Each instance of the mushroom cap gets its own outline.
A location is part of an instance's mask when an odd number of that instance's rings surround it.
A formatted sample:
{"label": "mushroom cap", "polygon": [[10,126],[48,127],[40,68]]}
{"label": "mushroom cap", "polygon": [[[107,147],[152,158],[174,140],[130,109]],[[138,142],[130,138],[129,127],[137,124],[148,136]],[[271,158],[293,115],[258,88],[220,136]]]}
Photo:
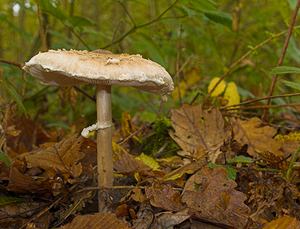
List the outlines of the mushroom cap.
{"label": "mushroom cap", "polygon": [[69,86],[74,86],[83,83],[109,85],[120,85],[136,87],[146,91],[155,92],[162,94],[166,94],[172,91],[174,87],[172,78],[164,68],[158,64],[150,60],[145,59],[140,55],[116,54],[100,51],[92,52],[88,51],[66,50],[50,50],[46,52],[39,53],[26,62],[23,69],[46,84],[52,85]]}

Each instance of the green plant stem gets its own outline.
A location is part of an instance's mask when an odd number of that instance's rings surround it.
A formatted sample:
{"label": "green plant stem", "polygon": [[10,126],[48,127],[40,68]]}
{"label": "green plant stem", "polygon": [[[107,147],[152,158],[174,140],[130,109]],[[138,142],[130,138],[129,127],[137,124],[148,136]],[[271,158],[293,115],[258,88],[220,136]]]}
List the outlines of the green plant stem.
{"label": "green plant stem", "polygon": [[[277,66],[281,66],[284,60],[289,43],[291,37],[293,32],[296,21],[297,16],[300,6],[300,0],[298,0],[297,3],[297,4],[292,16],[291,21],[285,41],[282,49],[281,54],[278,61]],[[278,76],[276,74],[274,75],[273,75],[271,84],[268,95],[271,97],[274,91]],[[268,118],[268,109],[265,109],[262,116],[262,120],[265,120],[265,122]],[[271,104],[271,99],[273,98],[269,98],[267,102],[268,105]]]}
{"label": "green plant stem", "polygon": [[[214,87],[208,94],[207,96],[209,97],[213,91],[214,91],[224,78],[234,71],[234,70],[240,63],[254,52],[261,48],[265,45],[272,41],[272,40],[276,39],[280,37],[288,32],[288,30],[286,30],[279,33],[275,34],[258,44],[254,47],[249,50],[243,55],[235,61],[234,61],[220,78],[219,80]],[[300,26],[295,26],[294,29],[299,29],[300,27]]]}
{"label": "green plant stem", "polygon": [[118,38],[110,43],[110,44],[105,45],[100,49],[105,49],[114,45],[120,42],[126,38],[128,36],[133,33],[137,30],[155,23],[161,20],[169,19],[174,18],[182,18],[187,16],[185,15],[177,17],[163,17],[166,13],[174,7],[179,0],[175,0],[169,7],[165,9],[162,13],[152,20],[148,22],[139,25],[135,25],[135,24],[126,32]]}
{"label": "green plant stem", "polygon": [[12,61],[1,59],[0,58],[0,63],[11,65],[16,67],[22,70],[22,64]]}

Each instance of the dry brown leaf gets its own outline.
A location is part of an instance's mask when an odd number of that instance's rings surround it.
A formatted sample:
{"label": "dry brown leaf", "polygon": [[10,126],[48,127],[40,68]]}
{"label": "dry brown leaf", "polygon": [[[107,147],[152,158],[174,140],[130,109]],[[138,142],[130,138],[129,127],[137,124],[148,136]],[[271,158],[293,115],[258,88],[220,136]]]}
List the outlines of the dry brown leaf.
{"label": "dry brown leaf", "polygon": [[131,192],[133,193],[130,196],[131,199],[137,202],[141,202],[141,203],[145,201],[146,199],[145,195],[143,194],[141,189],[139,188],[134,188]]}
{"label": "dry brown leaf", "polygon": [[35,179],[28,175],[24,174],[25,167],[22,161],[20,160],[15,160],[15,162],[11,165],[9,179],[9,183],[7,187],[7,190],[21,193],[28,192],[34,193],[37,192],[43,192],[47,190],[50,190],[51,188],[48,182],[46,182],[47,178],[43,177],[40,177]]}
{"label": "dry brown leaf", "polygon": [[3,120],[3,127],[5,135],[6,141],[6,151],[11,159],[15,158],[18,155],[27,152],[32,151],[33,147],[47,141],[52,141],[50,140],[54,138],[46,132],[41,126],[40,124],[24,116],[17,116],[16,107],[12,106],[6,109]]}
{"label": "dry brown leaf", "polygon": [[[57,144],[47,144],[37,150],[19,155],[14,161],[14,162],[10,168],[8,190],[18,192],[39,192],[52,191],[54,195],[60,193],[66,182],[72,183],[77,180],[73,179],[80,176],[82,172],[82,164],[79,162],[84,156],[81,150],[83,139],[72,136],[74,137],[66,138]],[[53,179],[58,178],[60,179]]]}
{"label": "dry brown leaf", "polygon": [[152,206],[160,208],[171,211],[177,211],[182,210],[184,206],[181,202],[181,197],[179,192],[174,190],[172,186],[164,184],[155,183],[150,187],[146,187],[145,192],[148,199],[150,199],[150,202]]}
{"label": "dry brown leaf", "polygon": [[197,159],[202,158],[208,154],[210,154],[210,157],[215,159],[218,150],[225,140],[230,136],[230,132],[225,129],[225,125],[224,120],[220,111],[216,109],[207,110],[203,110],[200,105],[194,106],[184,105],[179,109],[173,110],[171,115],[172,125],[175,131],[170,133],[171,136],[182,149],[184,155]]}
{"label": "dry brown leaf", "polygon": [[[36,215],[36,210],[39,209],[43,208],[45,203],[41,203],[35,202],[27,201],[22,203],[5,205],[0,207],[0,228],[10,229],[21,228],[26,224],[28,223],[28,218],[32,217],[35,213]],[[31,223],[30,221],[30,226],[36,226],[34,227],[28,227],[28,226],[25,228],[30,228],[41,229],[48,228],[50,221],[51,214],[50,212],[46,212],[40,217],[33,219]]]}
{"label": "dry brown leaf", "polygon": [[132,174],[136,172],[138,172],[144,174],[152,174],[151,169],[151,168],[144,164],[142,161],[135,159],[133,155],[124,152],[120,156],[119,154],[119,159],[114,162],[114,168],[116,171],[116,172],[124,174]]}
{"label": "dry brown leaf", "polygon": [[265,155],[269,152],[274,156],[272,157],[280,158],[283,156],[283,152],[281,150],[281,143],[273,138],[277,132],[275,128],[268,126],[264,126],[261,120],[256,117],[246,121],[240,120],[233,121],[233,126],[234,136],[235,140],[243,144],[248,144],[248,154],[252,156],[257,156],[259,155],[263,157]]}
{"label": "dry brown leaf", "polygon": [[24,155],[24,158],[27,164],[27,168],[32,168],[37,167],[51,173],[51,171],[59,172],[67,178],[71,176],[75,178],[80,176],[82,172],[82,166],[79,161],[84,158],[84,153],[80,150],[83,140],[82,136],[78,138],[74,135],[73,137],[67,138],[56,144],[52,146],[48,147],[44,149],[42,148],[36,151]]}
{"label": "dry brown leaf", "polygon": [[182,201],[185,202],[192,212],[198,217],[212,222],[225,224],[237,228],[242,228],[246,225],[250,209],[243,203],[247,198],[245,194],[234,189],[237,185],[234,181],[228,179],[226,170],[224,168],[220,167],[212,169],[205,167],[188,179],[183,194]]}
{"label": "dry brown leaf", "polygon": [[152,226],[151,224],[151,229],[161,229],[172,228],[177,225],[180,224],[186,220],[190,218],[190,214],[188,214],[188,209],[184,209],[184,210],[175,213],[173,212],[165,212],[159,213],[155,215],[155,221]]}
{"label": "dry brown leaf", "polygon": [[137,212],[137,217],[134,221],[133,219],[133,226],[131,226],[135,229],[147,229],[151,228],[151,224],[153,223],[154,219],[154,214],[152,210],[149,205],[143,204],[142,204],[139,209],[138,214]]}
{"label": "dry brown leaf", "polygon": [[191,220],[191,222],[190,229],[223,229],[227,227],[223,227],[221,224],[220,227],[212,224],[207,223],[194,220]]}
{"label": "dry brown leaf", "polygon": [[114,214],[110,213],[95,213],[97,214],[83,215],[79,215],[74,218],[72,222],[61,227],[59,228],[62,229],[90,229],[94,228],[109,229],[130,229],[130,227],[124,222],[118,219]]}
{"label": "dry brown leaf", "polygon": [[202,160],[198,160],[194,162],[192,162],[181,167],[172,171],[171,172],[166,174],[162,179],[165,181],[169,181],[178,179],[182,177],[183,175],[188,174],[192,174],[207,164],[207,160],[203,159]]}
{"label": "dry brown leaf", "polygon": [[266,224],[263,228],[264,229],[300,229],[300,221],[299,221],[295,218],[288,216],[283,216]]}

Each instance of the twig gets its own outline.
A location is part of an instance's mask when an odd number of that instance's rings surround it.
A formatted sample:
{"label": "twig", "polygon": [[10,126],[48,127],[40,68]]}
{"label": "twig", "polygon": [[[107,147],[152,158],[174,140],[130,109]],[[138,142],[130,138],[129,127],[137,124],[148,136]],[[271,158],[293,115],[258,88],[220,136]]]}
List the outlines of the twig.
{"label": "twig", "polygon": [[245,105],[253,103],[260,101],[265,100],[272,98],[272,99],[275,98],[282,98],[287,97],[300,96],[300,93],[292,93],[288,94],[279,95],[271,96],[267,96],[255,99],[253,99],[246,101],[242,102],[238,104],[231,105],[222,107],[221,110],[222,108],[226,109],[228,108],[237,107],[243,105]]}
{"label": "twig", "polygon": [[[113,189],[133,189],[137,188],[141,189],[145,189],[148,187],[146,186],[138,186],[130,185],[128,186],[114,186],[110,188]],[[87,187],[82,189],[81,189],[75,192],[76,193],[84,192],[89,191],[98,190],[101,188],[97,187]],[[181,191],[184,189],[182,188],[178,188],[174,187],[171,189]]]}
{"label": "twig", "polygon": [[300,106],[300,103],[290,103],[292,104],[288,104],[272,105],[261,105],[245,107],[238,107],[226,108],[228,109],[224,108],[221,108],[221,110],[231,111],[232,110],[241,110],[258,109],[267,109],[276,108],[287,107],[291,107]]}
{"label": "twig", "polygon": [[144,125],[141,127],[140,128],[129,135],[124,139],[118,142],[116,143],[120,145],[121,145],[128,141],[128,140],[136,135],[147,127],[148,127],[148,125]]}
{"label": "twig", "polygon": [[91,96],[79,87],[78,86],[74,86],[75,90],[79,91],[81,93],[88,98],[94,102],[96,102],[96,98],[92,96]]}
{"label": "twig", "polygon": [[133,18],[129,12],[126,7],[123,3],[122,1],[118,1],[118,2],[122,7],[126,14],[129,18],[133,25],[134,26],[136,26],[136,24]]}
{"label": "twig", "polygon": [[43,215],[47,212],[58,203],[65,197],[63,196],[60,197],[56,200],[49,206],[44,209],[33,217],[24,223],[19,229],[22,229],[27,227],[25,226],[29,225],[27,224],[37,219]]}
{"label": "twig", "polygon": [[1,59],[0,58],[0,63],[2,63],[14,66],[22,70],[22,64],[12,61]]}
{"label": "twig", "polygon": [[[282,49],[281,54],[278,61],[277,66],[281,66],[284,60],[285,56],[289,43],[296,21],[297,16],[300,6],[300,0],[298,0],[297,3],[297,4],[292,16],[290,25],[288,31],[287,37],[286,38]],[[272,96],[273,92],[274,91],[278,76],[276,74],[274,75],[273,75],[271,84],[268,95],[271,96]],[[268,119],[268,111],[267,109],[263,111],[262,119],[264,120]],[[267,102],[268,106],[271,102],[271,98],[269,98]]]}
{"label": "twig", "polygon": [[[231,73],[234,71],[234,70],[240,63],[254,52],[270,42],[275,39],[278,38],[288,32],[288,30],[286,30],[279,33],[275,34],[258,44],[249,50],[243,55],[230,65],[225,73],[221,76],[219,80],[208,94],[207,97],[209,97],[212,93],[222,81],[226,77]],[[300,26],[295,26],[294,29],[299,29],[300,27]]]}
{"label": "twig", "polygon": [[[144,27],[148,26],[157,22],[160,20],[168,19],[172,18],[172,17],[168,17],[164,18],[163,17],[169,10],[173,8],[178,1],[179,0],[176,0],[167,8],[158,16],[152,20],[148,22],[138,25],[134,25],[126,32],[118,38],[110,43],[102,47],[102,49],[105,49],[120,42],[126,38],[129,35],[133,33],[137,30]],[[174,17],[175,18],[181,18],[179,17]],[[186,16],[185,14],[184,17]]]}
{"label": "twig", "polygon": [[92,50],[88,44],[83,40],[79,34],[77,34],[77,32],[71,27],[63,23],[64,25],[65,26],[69,29],[71,33],[73,33],[78,40],[86,47],[86,49],[90,50],[88,51]]}
{"label": "twig", "polygon": [[[23,68],[23,65],[19,63],[15,62],[2,59],[0,59],[0,63],[3,63],[14,66],[18,68],[22,71],[23,71],[22,66]],[[76,86],[74,86],[75,89],[91,100],[95,102],[96,101],[94,97],[91,96],[87,93],[78,87]],[[26,100],[28,100],[28,98],[23,99]]]}

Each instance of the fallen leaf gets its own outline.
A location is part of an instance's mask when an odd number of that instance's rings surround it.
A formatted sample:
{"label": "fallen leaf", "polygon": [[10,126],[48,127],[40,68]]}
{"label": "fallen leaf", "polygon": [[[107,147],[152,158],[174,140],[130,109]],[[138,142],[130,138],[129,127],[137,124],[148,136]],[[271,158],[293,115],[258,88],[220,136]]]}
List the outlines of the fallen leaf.
{"label": "fallen leaf", "polygon": [[141,203],[145,201],[146,199],[145,195],[143,194],[141,189],[139,188],[134,188],[131,192],[133,193],[130,196],[130,198],[137,202],[141,202]]}
{"label": "fallen leaf", "polygon": [[233,125],[234,139],[243,144],[248,144],[248,154],[255,157],[262,156],[266,156],[268,158],[267,154],[269,153],[273,155],[273,160],[276,156],[276,158],[283,158],[283,153],[281,150],[281,143],[273,138],[277,131],[275,128],[268,126],[264,125],[260,119],[255,117],[245,121],[241,120],[237,120],[233,121]]}
{"label": "fallen leaf", "polygon": [[221,225],[220,226],[220,227],[215,225],[199,221],[193,220],[191,220],[191,222],[190,229],[221,229],[228,228],[224,225],[225,226]]}
{"label": "fallen leaf", "polygon": [[168,173],[162,178],[165,181],[169,181],[178,179],[182,177],[183,175],[188,174],[192,174],[207,164],[207,162],[205,159],[201,159],[203,160],[200,160],[193,162],[190,163]]}
{"label": "fallen leaf", "polygon": [[185,186],[184,192],[182,197],[182,201],[187,204],[191,211],[196,216],[209,222],[220,223],[235,227],[236,228],[244,228],[247,222],[250,210],[248,206],[243,203],[247,198],[245,194],[234,189],[237,185],[234,181],[227,178],[227,173],[225,169],[221,167],[210,169],[205,167],[188,179]]}
{"label": "fallen leaf", "polygon": [[230,132],[225,128],[225,124],[224,120],[220,111],[216,109],[207,110],[203,110],[200,105],[194,106],[184,105],[180,108],[172,111],[171,115],[172,125],[175,131],[170,133],[171,136],[178,145],[182,148],[184,152],[181,156],[186,156],[191,157],[195,159],[199,159],[205,157],[208,153],[211,158],[215,160],[217,156],[220,152],[219,151],[220,146],[222,146],[225,140],[230,136]]}
{"label": "fallen leaf", "polygon": [[148,229],[150,228],[155,216],[152,210],[148,205],[142,204],[137,214],[137,219],[133,220],[133,224],[132,228],[137,229]]}
{"label": "fallen leaf", "polygon": [[155,220],[153,224],[152,226],[151,224],[151,228],[156,229],[161,229],[172,228],[175,226],[180,224],[186,220],[190,218],[190,214],[188,214],[188,209],[184,209],[184,210],[175,213],[173,212],[165,212],[159,213],[155,215]]}
{"label": "fallen leaf", "polygon": [[47,182],[47,178],[43,177],[40,177],[35,179],[32,177],[28,175],[23,174],[24,170],[24,166],[22,165],[22,161],[16,160],[12,165],[10,169],[9,180],[8,187],[7,185],[7,190],[12,191],[19,193],[27,193],[25,192],[36,193],[44,192],[50,190],[51,190],[50,184]]}
{"label": "fallen leaf", "polygon": [[111,229],[117,229],[115,228],[122,229],[130,229],[130,227],[124,222],[118,219],[114,214],[110,213],[95,213],[97,214],[83,215],[79,215],[74,218],[71,223],[65,225],[59,228],[62,229],[88,229],[92,228]]}
{"label": "fallen leaf", "polygon": [[74,137],[66,138],[57,144],[46,144],[38,149],[31,152],[19,155],[14,161],[10,168],[9,181],[7,188],[8,190],[18,192],[39,192],[52,191],[53,194],[58,194],[64,186],[64,183],[73,183],[76,178],[80,176],[83,170],[80,161],[85,155],[81,150],[81,146],[84,139],[80,137],[72,136]]}
{"label": "fallen leaf", "polygon": [[6,152],[10,158],[14,158],[20,154],[31,151],[33,148],[33,146],[38,146],[38,145],[47,141],[50,141],[54,138],[48,134],[42,127],[40,124],[24,116],[17,116],[16,107],[13,106],[6,109],[2,123],[3,122],[2,126],[5,134],[6,142]]}
{"label": "fallen leaf", "polygon": [[145,190],[146,195],[149,200],[150,198],[150,202],[152,206],[172,211],[178,211],[182,209],[184,207],[182,203],[181,204],[181,199],[180,192],[173,189],[172,186],[165,184],[153,183],[151,187],[146,187]]}
{"label": "fallen leaf", "polygon": [[300,221],[299,221],[295,218],[288,216],[283,216],[264,225],[263,229],[299,229],[300,227]]}
{"label": "fallen leaf", "polygon": [[159,164],[154,158],[143,153],[142,153],[137,157],[136,158],[136,159],[141,161],[146,165],[152,169],[154,171],[159,171],[160,166]]}
{"label": "fallen leaf", "polygon": [[146,165],[141,161],[137,159],[134,158],[134,156],[128,153],[121,153],[123,154],[119,155],[119,159],[114,162],[114,168],[116,171],[116,172],[124,174],[132,174],[137,172],[139,173],[148,174],[152,174],[151,169],[150,167]]}
{"label": "fallen leaf", "polygon": [[[32,217],[36,212],[37,209],[41,209],[42,206],[43,208],[45,203],[43,203],[33,202],[29,200],[26,201],[22,203],[19,203],[11,204],[3,206],[0,207],[0,228],[10,229],[19,228],[28,222],[28,217]],[[33,220],[32,223],[33,224],[41,226],[35,228],[48,228],[49,220],[47,224],[45,218],[52,214],[48,212],[45,212],[44,216],[38,218]]]}
{"label": "fallen leaf", "polygon": [[78,138],[75,136],[72,137],[63,139],[62,141],[52,146],[45,148],[41,148],[36,151],[24,155],[24,158],[27,164],[27,168],[32,168],[37,167],[49,172],[53,171],[58,172],[62,174],[67,178],[71,177],[75,178],[80,176],[82,172],[82,167],[79,161],[84,158],[84,154],[80,150],[82,143],[85,140],[81,137]]}

